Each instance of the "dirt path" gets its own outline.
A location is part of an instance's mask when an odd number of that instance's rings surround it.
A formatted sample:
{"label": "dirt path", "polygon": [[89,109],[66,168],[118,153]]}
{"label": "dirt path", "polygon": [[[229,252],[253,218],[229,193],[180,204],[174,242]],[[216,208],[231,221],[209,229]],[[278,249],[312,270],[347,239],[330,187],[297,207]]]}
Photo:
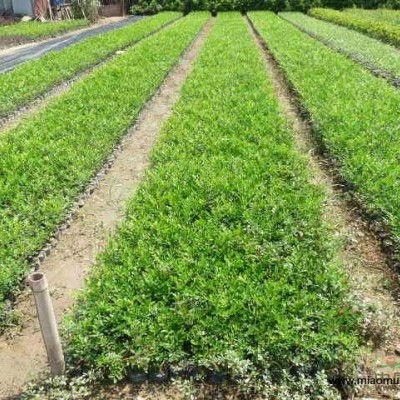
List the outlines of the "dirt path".
{"label": "dirt path", "polygon": [[51,51],[60,50],[64,48],[77,43],[90,37],[115,30],[136,22],[144,17],[132,16],[116,22],[112,20],[108,23],[95,24],[97,25],[78,30],[53,38],[27,45],[19,46],[0,52],[0,73],[4,73],[11,70],[17,66],[33,59],[39,58]]}
{"label": "dirt path", "polygon": [[[53,247],[48,249],[49,254],[40,264],[39,269],[46,273],[52,293],[53,302],[57,318],[60,319],[65,312],[73,303],[73,293],[83,287],[87,272],[93,264],[97,254],[104,248],[107,238],[114,230],[124,215],[125,203],[134,193],[149,163],[149,154],[163,123],[171,114],[173,106],[179,97],[180,89],[190,70],[214,21],[210,20],[177,65],[170,73],[157,93],[143,110],[136,125],[130,129],[122,143],[107,162],[104,170],[97,175],[98,184],[96,190],[89,188],[87,193],[94,192],[80,203],[81,207],[67,229],[63,227],[57,243],[53,240]],[[7,399],[18,394],[27,380],[34,377],[48,365],[37,321],[33,298],[27,290],[17,300],[16,309],[22,313],[22,328],[18,331],[10,331],[0,339],[0,399]]]}
{"label": "dirt path", "polygon": [[[400,372],[400,354],[395,354],[395,347],[400,341],[400,319],[398,289],[397,280],[387,262],[386,256],[381,249],[379,241],[369,230],[366,223],[361,219],[350,203],[346,201],[344,189],[338,186],[330,170],[329,165],[318,153],[316,144],[313,138],[312,127],[306,120],[301,117],[298,101],[292,93],[279,67],[263,41],[246,18],[250,32],[256,42],[266,66],[267,72],[273,82],[275,92],[279,102],[281,109],[293,128],[296,147],[306,158],[311,171],[312,182],[323,187],[326,193],[326,201],[323,212],[323,217],[330,227],[341,246],[340,261],[350,281],[354,308],[363,311],[366,316],[363,327],[367,342],[362,357],[361,376],[373,376],[382,372],[388,373],[393,377],[393,373]],[[360,387],[357,392],[357,398],[367,398],[371,400],[379,398],[392,398],[399,393],[395,391],[384,393],[378,388],[373,385]],[[352,393],[348,393],[348,398],[352,398]]]}

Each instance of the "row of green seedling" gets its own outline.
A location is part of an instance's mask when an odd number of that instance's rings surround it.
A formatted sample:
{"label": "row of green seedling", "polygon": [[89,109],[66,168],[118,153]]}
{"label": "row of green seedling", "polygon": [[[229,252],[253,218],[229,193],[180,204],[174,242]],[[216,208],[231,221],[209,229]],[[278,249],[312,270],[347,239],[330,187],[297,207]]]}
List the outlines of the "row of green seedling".
{"label": "row of green seedling", "polygon": [[399,47],[400,45],[400,25],[396,23],[392,23],[388,21],[380,21],[360,14],[348,13],[330,9],[314,8],[309,11],[309,14],[314,17],[325,20],[357,30],[384,41]]}
{"label": "row of green seedling", "polygon": [[204,13],[191,15],[155,35],[145,39],[136,46],[99,69],[78,83],[67,93],[52,101],[46,109],[0,136],[0,303],[16,288],[21,279],[30,268],[28,260],[43,246],[66,216],[75,198],[100,168],[114,147],[137,117],[142,107],[160,85],[168,72],[207,20],[209,16]]}
{"label": "row of green seedling", "polygon": [[179,17],[180,13],[166,12],[140,21],[114,31],[95,36],[61,50],[49,53],[39,59],[27,62],[11,71],[0,75],[0,117],[10,113],[48,91],[55,85],[74,76],[88,68],[97,64],[117,51],[126,48]]}
{"label": "row of green seedling", "polygon": [[392,46],[353,30],[328,22],[310,17],[304,14],[296,12],[285,12],[278,15],[312,37],[316,38],[328,46],[346,55],[353,60],[360,63],[375,75],[383,77],[396,86],[400,86],[400,50]]}
{"label": "row of green seedling", "polygon": [[25,22],[0,26],[0,46],[4,40],[11,39],[17,41],[26,41],[40,39],[64,33],[76,29],[84,27],[90,23],[90,21],[83,19],[78,19],[74,20],[71,20],[43,23],[35,21]]}
{"label": "row of green seedling", "polygon": [[[355,199],[385,238],[383,244],[389,245],[392,251],[398,249],[400,234],[400,203],[398,193],[400,181],[400,168],[398,157],[400,150],[399,128],[400,92],[383,80],[375,77],[359,65],[311,38],[277,16],[270,13],[260,13],[252,12],[250,16],[256,27],[298,94],[301,104],[310,114],[316,136],[323,148],[327,150],[336,165],[337,169]],[[391,234],[393,242],[388,242],[387,232]],[[288,40],[279,39],[284,32]]]}
{"label": "row of green seedling", "polygon": [[400,22],[400,10],[396,10],[383,8],[379,9],[367,9],[351,8],[343,10],[347,13],[356,14],[370,18],[382,21],[386,21],[399,24]]}
{"label": "row of green seedling", "polygon": [[129,202],[126,219],[92,271],[87,287],[66,327],[69,356],[82,366],[101,370],[117,382],[129,374],[150,374],[162,370],[167,376],[184,371],[197,371],[200,377],[228,377],[254,390],[265,390],[286,371],[295,376],[313,376],[323,370],[329,371],[352,358],[356,350],[355,321],[344,299],[346,291],[343,277],[332,262],[330,235],[321,220],[321,211],[324,195],[322,188],[311,183],[305,160],[294,148],[293,134],[281,112],[258,49],[240,13],[220,13],[181,92],[181,97],[162,131],[160,140],[152,154],[150,170],[134,198]]}

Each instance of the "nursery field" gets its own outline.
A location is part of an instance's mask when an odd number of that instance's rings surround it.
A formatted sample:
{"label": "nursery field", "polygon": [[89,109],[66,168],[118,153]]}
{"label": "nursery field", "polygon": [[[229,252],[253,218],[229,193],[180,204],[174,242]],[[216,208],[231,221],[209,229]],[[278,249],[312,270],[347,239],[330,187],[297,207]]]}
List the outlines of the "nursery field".
{"label": "nursery field", "polygon": [[[400,170],[398,165],[400,92],[389,85],[383,80],[373,76],[363,68],[308,36],[274,14],[270,13],[252,12],[250,18],[300,96],[300,100],[309,113],[317,134],[329,152],[336,160],[341,174],[348,183],[351,189],[371,215],[377,216],[389,228],[396,240],[400,237],[400,205],[396,190],[400,182]],[[280,38],[284,32],[288,40],[283,42]]]}
{"label": "nursery field", "polygon": [[400,49],[376,39],[367,36],[357,31],[328,22],[313,18],[301,13],[295,12],[278,13],[283,18],[291,23],[309,35],[318,39],[334,49],[346,55],[350,58],[362,64],[371,71],[376,74],[384,77],[396,85],[400,85]]}
{"label": "nursery field", "polygon": [[314,17],[335,23],[359,31],[376,38],[382,40],[395,46],[400,48],[400,24],[393,21],[372,18],[362,12],[344,12],[330,9],[314,8],[309,11],[309,14]]}
{"label": "nursery field", "polygon": [[[176,86],[181,63],[188,68],[175,102],[154,112],[155,118],[167,115],[148,158],[147,171],[128,201],[119,228],[107,237],[105,248],[97,254],[80,295],[61,323],[64,348],[72,375],[93,371],[105,381],[117,383],[125,380],[185,378],[204,383],[228,382],[239,387],[242,398],[338,400],[341,395],[326,380],[354,374],[360,364],[361,354],[368,341],[362,307],[353,303],[352,285],[343,265],[344,240],[326,215],[331,198],[329,182],[341,181],[341,201],[359,209],[364,230],[371,221],[384,231],[395,254],[400,245],[400,138],[400,92],[396,85],[400,78],[400,52],[396,46],[395,12],[379,12],[380,17],[372,17],[371,12],[313,9],[310,16],[295,12],[272,13],[268,11],[222,12],[213,18],[208,12],[188,13],[164,12],[48,55],[0,75],[0,117],[16,118],[17,123],[0,131],[0,333],[12,301],[17,298],[24,278],[34,268],[41,268],[38,256],[52,239],[66,236],[59,229],[76,209],[77,200],[105,164],[124,138],[138,125],[168,76]],[[45,104],[21,120],[12,115],[47,93]],[[312,136],[312,151],[301,150],[303,132],[292,118],[300,120]],[[310,157],[321,157],[329,179],[318,179]],[[84,72],[83,76],[72,82],[66,91],[53,98],[49,90]],[[198,50],[190,60],[181,57],[194,47]]]}
{"label": "nursery field", "polygon": [[[145,102],[160,84],[164,77],[208,17],[204,13],[187,17],[156,35],[145,39],[136,46],[76,84],[68,93],[51,102],[44,111],[25,121],[16,128],[6,132],[0,136],[0,160],[1,180],[0,195],[2,207],[0,211],[0,229],[2,233],[0,241],[0,302],[16,287],[29,267],[28,258],[47,241],[58,225],[65,217],[66,211],[76,196],[99,168],[111,149],[135,118]],[[130,77],[141,76],[134,86]]]}
{"label": "nursery field", "polygon": [[88,20],[81,20],[74,20],[51,22],[44,23],[38,22],[25,22],[2,26],[0,28],[0,38],[7,36],[19,37],[23,37],[29,39],[34,39],[41,38],[52,35],[57,34],[82,27],[90,23]]}
{"label": "nursery field", "polygon": [[128,370],[153,372],[168,365],[179,370],[195,365],[206,375],[212,371],[228,373],[239,380],[251,376],[262,384],[263,372],[273,363],[286,370],[299,369],[303,374],[330,369],[350,358],[357,341],[354,331],[355,320],[343,300],[345,286],[339,272],[332,263],[327,233],[321,225],[321,204],[324,197],[319,188],[309,184],[305,161],[295,152],[291,133],[280,112],[263,64],[243,18],[237,13],[219,16],[187,82],[173,115],[165,127],[152,159],[153,163],[145,184],[129,205],[126,220],[94,271],[82,303],[70,321],[68,340],[72,357],[89,365],[105,369],[112,379],[121,380]]}
{"label": "nursery field", "polygon": [[38,40],[68,32],[77,29],[82,28],[88,25],[90,21],[83,19],[74,20],[51,22],[47,22],[45,23],[33,21],[27,22],[22,22],[8,25],[0,26],[0,45],[7,43],[13,43],[24,42],[34,40]]}
{"label": "nursery field", "polygon": [[345,12],[350,14],[363,16],[381,21],[386,21],[400,24],[400,10],[383,9],[371,10],[354,8],[344,9]]}
{"label": "nursery field", "polygon": [[78,73],[102,61],[109,56],[131,45],[160,28],[178,18],[181,14],[172,12],[166,12],[138,22],[120,29],[93,37],[59,51],[49,53],[41,58],[27,62],[8,73],[0,75],[0,117],[12,112],[49,90],[56,84],[73,77]]}

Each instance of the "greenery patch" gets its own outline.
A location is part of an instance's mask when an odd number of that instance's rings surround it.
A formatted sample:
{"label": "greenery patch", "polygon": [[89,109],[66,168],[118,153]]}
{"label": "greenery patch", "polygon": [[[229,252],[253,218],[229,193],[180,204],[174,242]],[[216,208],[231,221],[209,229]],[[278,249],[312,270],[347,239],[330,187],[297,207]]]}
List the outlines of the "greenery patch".
{"label": "greenery patch", "polygon": [[72,87],[69,92],[51,102],[47,108],[13,129],[0,136],[0,305],[11,292],[17,289],[19,283],[30,267],[28,260],[43,246],[66,216],[75,198],[99,169],[114,146],[133,122],[143,106],[160,85],[166,75],[210,16],[205,13],[191,15],[151,37],[145,39],[136,46],[105,65]]}
{"label": "greenery patch", "polygon": [[[371,217],[383,224],[391,233],[398,246],[400,243],[400,203],[398,194],[400,185],[400,167],[399,162],[400,140],[399,110],[400,100],[400,92],[382,79],[373,76],[362,67],[301,32],[290,24],[272,13],[254,12],[249,15],[262,36],[294,86],[303,105],[309,111],[317,135],[336,161],[341,174],[348,183],[348,187],[363,206]],[[287,40],[281,40],[284,34]]]}
{"label": "greenery patch", "polygon": [[130,373],[164,371],[198,371],[202,377],[228,376],[251,392],[271,392],[274,383],[290,377],[305,386],[308,398],[321,398],[314,386],[305,383],[309,379],[317,381],[324,371],[335,374],[356,357],[358,342],[356,331],[357,319],[346,302],[347,287],[339,268],[333,263],[330,235],[321,222],[321,211],[324,195],[320,187],[310,183],[306,162],[294,149],[293,136],[280,110],[258,50],[248,31],[245,21],[237,12],[219,16],[182,91],[181,97],[163,131],[161,138],[152,155],[152,164],[145,181],[129,204],[126,219],[93,270],[82,298],[66,324],[65,335],[69,356],[79,367],[98,369],[117,382]]}
{"label": "greenery patch", "polygon": [[280,16],[306,32],[327,43],[333,48],[348,55],[353,59],[358,61],[369,68],[371,70],[381,74],[392,81],[400,82],[400,50],[392,46],[353,30],[331,23],[321,20],[315,19],[301,13],[279,13]]}
{"label": "greenery patch", "polygon": [[314,8],[309,11],[309,14],[314,17],[325,20],[357,30],[379,39],[385,41],[398,47],[400,46],[400,24],[391,22],[387,20],[380,20],[369,17],[363,13],[355,13],[343,12],[335,10],[319,8]]}
{"label": "greenery patch", "polygon": [[69,20],[53,22],[46,22],[44,23],[35,21],[23,22],[7,25],[0,26],[0,42],[3,37],[11,37],[22,38],[26,40],[40,39],[62,33],[88,25],[90,21],[83,19],[77,19],[75,20]]}
{"label": "greenery patch", "polygon": [[146,19],[117,30],[93,37],[59,51],[51,52],[39,59],[30,61],[14,69],[10,72],[0,75],[0,116],[11,112],[49,90],[54,85],[74,76],[85,69],[98,63],[114,52],[138,41],[153,31],[178,18],[179,14],[172,12],[165,12],[151,18]]}

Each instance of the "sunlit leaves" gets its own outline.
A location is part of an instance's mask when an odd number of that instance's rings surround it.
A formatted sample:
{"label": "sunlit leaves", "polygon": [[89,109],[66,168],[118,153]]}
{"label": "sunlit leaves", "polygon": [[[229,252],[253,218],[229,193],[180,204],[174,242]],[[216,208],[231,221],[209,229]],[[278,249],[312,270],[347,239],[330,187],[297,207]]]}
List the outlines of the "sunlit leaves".
{"label": "sunlit leaves", "polygon": [[132,123],[141,108],[159,86],[168,72],[209,17],[205,12],[189,16],[157,34],[144,40],[136,46],[100,68],[74,86],[70,91],[58,98],[52,100],[46,109],[26,120],[13,130],[3,133],[0,138],[0,304],[11,291],[17,288],[22,277],[29,269],[27,259],[35,254],[45,243],[65,217],[73,201],[101,166],[113,147]]}
{"label": "sunlit leaves", "polygon": [[350,28],[355,29],[392,44],[400,48],[400,25],[395,22],[391,22],[387,20],[380,20],[369,17],[362,13],[358,14],[354,12],[352,13],[339,11],[330,9],[318,8],[314,8],[309,11],[309,14],[315,17],[336,23]]}
{"label": "sunlit leaves", "polygon": [[7,73],[0,74],[0,116],[11,112],[47,91],[54,85],[73,76],[87,68],[98,63],[117,50],[125,47],[141,39],[146,35],[178,17],[180,13],[165,12],[119,29],[92,37],[81,42],[58,51],[51,52],[36,60],[29,61]]}
{"label": "sunlit leaves", "polygon": [[[373,76],[361,66],[353,62],[303,33],[280,18],[270,13],[253,12],[249,14],[275,56],[300,95],[301,100],[310,113],[318,133],[333,157],[337,158],[342,176],[353,186],[355,194],[372,214],[389,223],[389,227],[395,236],[400,237],[400,203],[398,194],[400,183],[400,166],[398,157],[400,152],[400,92],[382,79]],[[284,33],[286,40],[281,39]]]}
{"label": "sunlit leaves", "polygon": [[[305,161],[294,149],[292,134],[287,128],[258,50],[240,14],[220,14],[197,60],[172,116],[164,127],[161,138],[152,155],[152,165],[145,181],[129,205],[126,220],[102,256],[89,281],[87,289],[73,317],[69,319],[66,335],[71,356],[91,367],[106,368],[108,375],[117,380],[121,378],[121,369],[154,370],[167,363],[202,366],[234,374],[265,374],[271,362],[294,373],[314,374],[316,370],[336,367],[353,356],[357,345],[354,320],[343,300],[345,292],[343,278],[332,264],[328,233],[321,222],[321,208],[324,197],[320,188],[310,183]],[[104,361],[107,354],[112,354],[112,362]]]}

